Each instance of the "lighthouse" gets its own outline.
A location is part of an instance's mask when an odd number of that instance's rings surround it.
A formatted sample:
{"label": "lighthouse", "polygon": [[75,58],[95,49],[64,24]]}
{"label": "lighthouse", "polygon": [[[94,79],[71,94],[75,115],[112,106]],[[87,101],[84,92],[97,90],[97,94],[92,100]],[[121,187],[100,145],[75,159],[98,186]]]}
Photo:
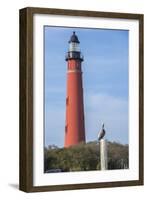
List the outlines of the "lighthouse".
{"label": "lighthouse", "polygon": [[76,145],[82,142],[85,142],[85,134],[84,113],[84,109],[83,94],[82,73],[82,67],[83,57],[80,51],[79,43],[80,45],[80,43],[78,38],[74,31],[71,37],[70,36],[69,44],[69,48],[66,56],[67,66],[67,83],[66,104],[66,114],[65,135],[65,141],[64,146],[67,147],[71,146]]}

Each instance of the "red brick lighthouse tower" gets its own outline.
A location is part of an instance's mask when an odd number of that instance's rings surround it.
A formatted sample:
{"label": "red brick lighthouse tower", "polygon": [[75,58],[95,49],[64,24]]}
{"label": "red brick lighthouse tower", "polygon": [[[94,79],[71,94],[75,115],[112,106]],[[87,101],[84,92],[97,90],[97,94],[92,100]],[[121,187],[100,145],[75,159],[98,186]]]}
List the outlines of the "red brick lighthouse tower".
{"label": "red brick lighthouse tower", "polygon": [[66,57],[67,65],[67,86],[66,107],[66,115],[65,136],[65,147],[69,147],[70,146],[75,145],[81,142],[85,142],[85,135],[84,114],[83,94],[82,79],[82,73],[81,64],[83,60],[83,56],[81,54],[79,46],[79,41],[77,36],[74,31],[73,34],[70,39],[69,42],[69,49]]}

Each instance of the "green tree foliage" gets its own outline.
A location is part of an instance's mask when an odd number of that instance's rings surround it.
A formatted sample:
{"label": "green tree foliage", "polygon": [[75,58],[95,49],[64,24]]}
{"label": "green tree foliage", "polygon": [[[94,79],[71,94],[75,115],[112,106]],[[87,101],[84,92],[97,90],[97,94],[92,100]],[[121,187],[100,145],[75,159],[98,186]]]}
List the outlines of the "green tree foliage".
{"label": "green tree foliage", "polygon": [[[83,171],[96,170],[100,170],[100,150],[99,145],[100,144],[95,141],[94,142],[90,142],[86,144],[81,143],[75,146],[72,146],[68,148],[58,148],[58,147],[54,145],[50,146],[49,147],[44,149],[44,169],[45,173],[48,170],[59,169],[64,172],[75,171]],[[108,168],[111,169],[121,169],[128,168],[128,145],[124,145],[113,142],[108,142]]]}
{"label": "green tree foliage", "polygon": [[108,168],[111,169],[121,169],[128,168],[128,145],[123,145],[115,142],[111,143],[109,141],[108,146]]}

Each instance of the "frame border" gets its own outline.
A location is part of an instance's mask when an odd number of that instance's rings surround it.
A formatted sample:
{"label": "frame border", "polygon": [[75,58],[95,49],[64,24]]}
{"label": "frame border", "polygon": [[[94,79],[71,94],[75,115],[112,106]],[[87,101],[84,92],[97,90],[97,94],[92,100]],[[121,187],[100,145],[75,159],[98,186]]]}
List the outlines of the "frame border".
{"label": "frame border", "polygon": [[[144,15],[142,14],[123,13],[105,12],[93,11],[75,10],[71,10],[48,8],[44,8],[28,7],[19,10],[19,48],[20,50],[19,55],[20,59],[19,64],[19,189],[26,192],[35,192],[52,191],[67,190],[84,189],[101,188],[112,187],[131,186],[144,185],[144,129],[144,87],[143,83],[144,73],[143,65],[144,55]],[[33,14],[48,14],[59,15],[72,16],[95,17],[111,18],[126,19],[135,19],[139,20],[139,180],[122,181],[108,182],[95,183],[73,184],[60,185],[46,186],[33,186]]]}

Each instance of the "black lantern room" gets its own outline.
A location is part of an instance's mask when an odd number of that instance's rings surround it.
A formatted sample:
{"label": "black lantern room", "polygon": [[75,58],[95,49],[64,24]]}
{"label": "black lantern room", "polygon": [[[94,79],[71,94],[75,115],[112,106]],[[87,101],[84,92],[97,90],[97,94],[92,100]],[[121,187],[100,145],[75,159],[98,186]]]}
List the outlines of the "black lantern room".
{"label": "black lantern room", "polygon": [[83,56],[81,54],[79,45],[80,43],[78,38],[76,34],[75,35],[75,31],[74,31],[69,41],[69,48],[68,52],[66,56],[66,61],[70,60],[71,59],[77,59],[81,61],[83,61]]}

